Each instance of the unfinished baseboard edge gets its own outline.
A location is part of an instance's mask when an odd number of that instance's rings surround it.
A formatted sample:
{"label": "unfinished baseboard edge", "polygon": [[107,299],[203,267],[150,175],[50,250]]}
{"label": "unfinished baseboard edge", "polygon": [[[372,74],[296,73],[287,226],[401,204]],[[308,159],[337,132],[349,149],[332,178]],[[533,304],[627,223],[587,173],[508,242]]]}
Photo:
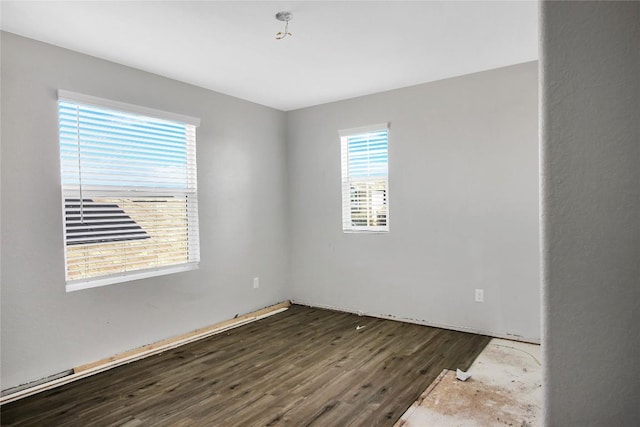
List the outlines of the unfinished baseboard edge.
{"label": "unfinished baseboard edge", "polygon": [[373,317],[388,320],[393,320],[402,322],[415,324],[462,332],[477,334],[497,338],[534,344],[540,344],[540,338],[530,338],[508,333],[500,333],[479,329],[461,326],[445,324],[423,320],[398,317],[397,316],[373,313],[360,310],[323,304],[317,304],[302,300],[292,299],[290,303],[317,308],[325,309]]}
{"label": "unfinished baseboard edge", "polygon": [[246,314],[183,334],[153,343],[94,362],[73,368],[72,372],[68,375],[45,382],[38,381],[36,385],[0,397],[0,405],[8,403],[48,390],[52,389],[89,376],[138,360],[223,332],[276,314],[286,310],[292,305],[292,301],[284,301]]}
{"label": "unfinished baseboard edge", "polygon": [[403,427],[407,425],[408,421],[413,413],[424,401],[435,388],[444,378],[450,370],[444,368],[439,375],[433,380],[425,390],[413,404],[407,409],[393,427]]}

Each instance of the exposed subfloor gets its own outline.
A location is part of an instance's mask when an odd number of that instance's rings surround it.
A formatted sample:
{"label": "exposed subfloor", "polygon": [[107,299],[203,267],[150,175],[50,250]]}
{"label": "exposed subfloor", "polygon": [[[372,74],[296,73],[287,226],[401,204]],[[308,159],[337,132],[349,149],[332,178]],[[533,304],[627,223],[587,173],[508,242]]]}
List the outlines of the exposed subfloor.
{"label": "exposed subfloor", "polygon": [[542,426],[542,378],[540,345],[536,345],[499,339],[492,339],[468,370],[472,377],[464,382],[456,379],[456,372],[452,370],[444,370],[396,423],[395,427],[442,426],[452,427],[457,426],[471,427],[476,426]]}

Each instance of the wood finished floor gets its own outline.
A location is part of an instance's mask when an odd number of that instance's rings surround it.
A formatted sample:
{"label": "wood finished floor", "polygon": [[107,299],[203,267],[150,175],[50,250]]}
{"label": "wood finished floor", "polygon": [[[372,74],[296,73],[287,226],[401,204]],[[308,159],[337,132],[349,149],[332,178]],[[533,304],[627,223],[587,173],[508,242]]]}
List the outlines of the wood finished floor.
{"label": "wood finished floor", "polygon": [[0,413],[2,426],[281,426],[392,426],[421,393],[443,369],[467,369],[489,341],[489,337],[294,305],[289,310],[241,327],[2,406]]}

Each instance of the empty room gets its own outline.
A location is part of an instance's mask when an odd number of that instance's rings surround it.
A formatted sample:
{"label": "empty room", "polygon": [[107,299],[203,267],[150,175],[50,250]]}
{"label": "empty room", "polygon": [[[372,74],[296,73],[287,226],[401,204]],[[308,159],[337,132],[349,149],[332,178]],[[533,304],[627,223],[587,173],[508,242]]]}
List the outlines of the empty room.
{"label": "empty room", "polygon": [[430,1],[11,1],[0,1],[1,109],[0,419],[3,426],[493,426],[640,426],[640,139],[640,2]]}

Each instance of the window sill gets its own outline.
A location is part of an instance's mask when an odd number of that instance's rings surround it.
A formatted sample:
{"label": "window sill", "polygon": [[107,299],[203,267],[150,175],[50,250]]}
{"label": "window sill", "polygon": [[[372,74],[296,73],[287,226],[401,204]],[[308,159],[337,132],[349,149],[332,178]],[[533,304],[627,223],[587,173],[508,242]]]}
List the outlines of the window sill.
{"label": "window sill", "polygon": [[66,287],[66,292],[70,292],[98,287],[141,279],[181,272],[195,270],[199,268],[199,263],[192,263],[183,265],[154,269],[144,270],[128,273],[123,273],[100,277],[95,279],[79,280],[67,282]]}
{"label": "window sill", "polygon": [[361,229],[344,230],[342,231],[346,234],[384,234],[389,233],[389,229],[387,228],[385,229]]}

